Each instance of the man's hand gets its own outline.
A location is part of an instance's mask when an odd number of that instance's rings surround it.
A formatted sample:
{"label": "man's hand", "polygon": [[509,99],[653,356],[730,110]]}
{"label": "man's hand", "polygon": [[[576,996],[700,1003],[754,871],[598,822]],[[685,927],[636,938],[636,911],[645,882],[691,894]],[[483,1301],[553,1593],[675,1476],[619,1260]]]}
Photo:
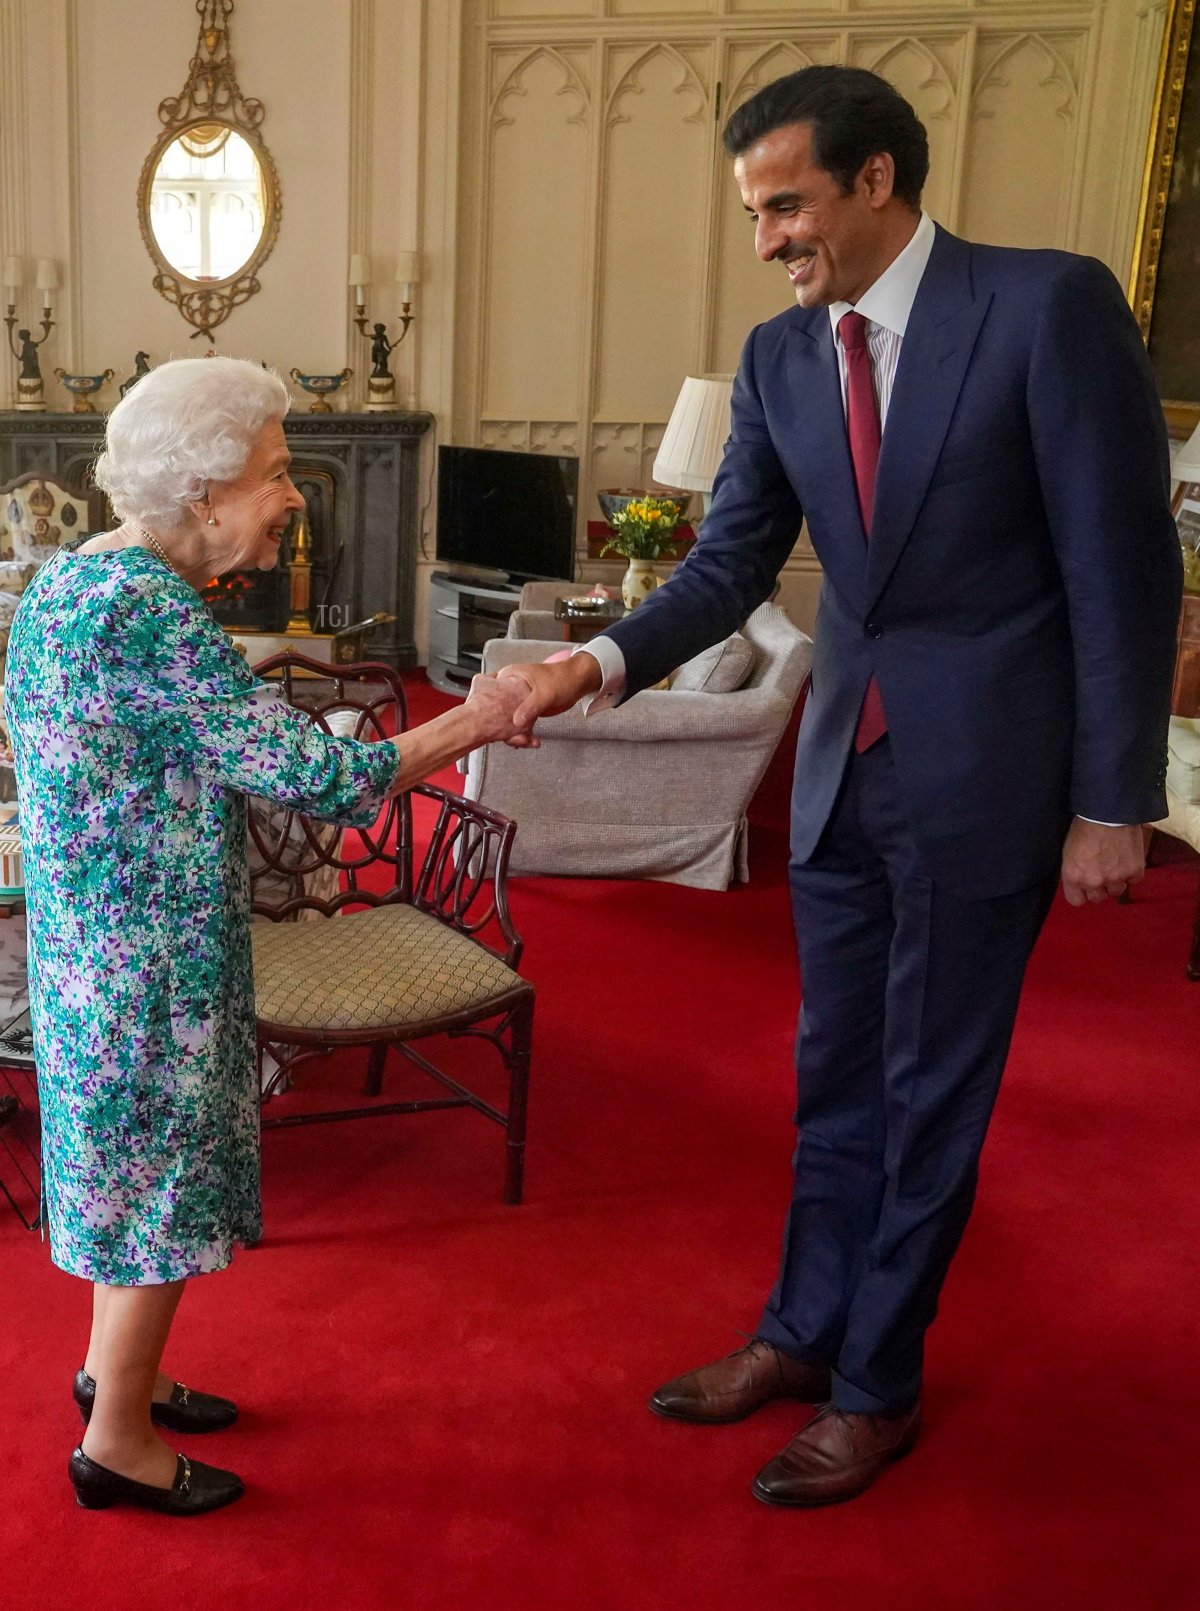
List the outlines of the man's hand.
{"label": "man's hand", "polygon": [[497,677],[489,675],[478,675],[473,678],[464,710],[474,720],[477,745],[510,740],[518,736],[526,737],[526,724],[518,719],[518,712],[525,696],[524,689],[512,683],[501,683]]}
{"label": "man's hand", "polygon": [[1066,900],[1076,907],[1124,894],[1128,886],[1142,879],[1145,868],[1145,851],[1141,825],[1111,827],[1076,817],[1072,824],[1064,845],[1062,861],[1062,881]]}
{"label": "man's hand", "polygon": [[523,663],[503,667],[497,675],[500,682],[519,681],[524,687],[524,696],[514,715],[514,726],[524,730],[506,740],[512,748],[538,747],[539,742],[530,731],[538,717],[556,715],[570,709],[585,695],[599,691],[603,678],[599,663],[592,654],[582,653],[549,663]]}

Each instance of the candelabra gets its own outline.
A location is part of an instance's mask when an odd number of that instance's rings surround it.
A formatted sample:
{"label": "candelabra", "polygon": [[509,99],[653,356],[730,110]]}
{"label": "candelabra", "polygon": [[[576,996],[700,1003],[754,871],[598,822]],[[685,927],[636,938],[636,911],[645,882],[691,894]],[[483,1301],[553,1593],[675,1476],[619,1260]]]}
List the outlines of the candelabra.
{"label": "candelabra", "polygon": [[[372,366],[368,382],[368,398],[365,406],[368,411],[392,411],[398,407],[395,389],[395,378],[389,367],[390,354],[400,345],[413,321],[412,302],[413,287],[419,280],[417,253],[400,252],[396,277],[400,288],[400,333],[394,341],[390,339],[386,323],[369,321],[366,310],[366,290],[370,280],[369,260],[358,253],[351,260],[350,283],[355,289],[355,323],[361,335],[370,341]],[[368,323],[372,323],[372,330],[368,334]]]}
{"label": "candelabra", "polygon": [[18,328],[17,295],[24,283],[24,265],[20,257],[7,257],[4,264],[4,278],[6,313],[4,321],[10,348],[20,367],[17,383],[16,408],[21,411],[40,412],[46,409],[39,357],[39,349],[55,326],[51,313],[51,294],[58,286],[57,267],[51,259],[38,262],[36,285],[43,293],[42,335],[40,340],[32,338],[29,328]]}

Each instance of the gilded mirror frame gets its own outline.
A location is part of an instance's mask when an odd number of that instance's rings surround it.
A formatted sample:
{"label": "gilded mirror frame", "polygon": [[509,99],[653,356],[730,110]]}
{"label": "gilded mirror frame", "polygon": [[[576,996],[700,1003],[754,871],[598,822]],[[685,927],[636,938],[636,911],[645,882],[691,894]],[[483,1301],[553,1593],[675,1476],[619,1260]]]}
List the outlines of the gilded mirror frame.
{"label": "gilded mirror frame", "polygon": [[[1200,127],[1183,127],[1184,96],[1197,0],[1170,0],[1166,16],[1140,202],[1128,296],[1144,339],[1150,343],[1165,228],[1170,218],[1172,175],[1178,155],[1195,157],[1200,151]],[[1200,421],[1200,375],[1195,397],[1163,399],[1163,410],[1172,435],[1188,435]],[[1200,123],[1194,115],[1191,123]]]}
{"label": "gilded mirror frame", "polygon": [[[163,128],[143,165],[138,186],[138,217],[142,238],[157,270],[152,284],[195,328],[191,337],[209,336],[232,312],[261,289],[258,272],[274,247],[282,215],[282,195],[277,170],[259,130],[266,112],[261,101],[243,96],[237,82],[229,41],[229,22],[235,0],[195,0],[200,25],[197,45],[182,92],[159,103],[158,116]],[[199,281],[189,278],[167,261],[158,243],[151,220],[151,198],[158,165],[169,146],[187,132],[214,123],[233,130],[248,143],[259,165],[264,199],[263,229],[253,251],[234,273],[222,279]]]}

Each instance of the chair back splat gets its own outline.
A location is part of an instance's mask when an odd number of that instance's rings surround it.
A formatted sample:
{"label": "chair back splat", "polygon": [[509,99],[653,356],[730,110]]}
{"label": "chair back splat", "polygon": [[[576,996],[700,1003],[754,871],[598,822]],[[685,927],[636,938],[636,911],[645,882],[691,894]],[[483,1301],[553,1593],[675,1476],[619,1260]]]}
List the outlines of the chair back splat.
{"label": "chair back splat", "polygon": [[[413,834],[411,797],[407,793],[390,799],[373,828],[356,830],[348,845],[343,831],[281,806],[251,811],[249,824],[253,912],[278,922],[307,910],[327,917],[344,907],[378,906],[393,901],[410,902],[413,889]],[[408,725],[407,702],[400,674],[392,666],[368,661],[339,667],[289,651],[259,662],[253,670],[266,682],[277,685],[288,703],[310,715],[326,733],[372,742],[402,734]],[[379,886],[379,869],[387,870],[383,888],[365,886],[360,877],[367,867],[374,869],[373,886]]]}

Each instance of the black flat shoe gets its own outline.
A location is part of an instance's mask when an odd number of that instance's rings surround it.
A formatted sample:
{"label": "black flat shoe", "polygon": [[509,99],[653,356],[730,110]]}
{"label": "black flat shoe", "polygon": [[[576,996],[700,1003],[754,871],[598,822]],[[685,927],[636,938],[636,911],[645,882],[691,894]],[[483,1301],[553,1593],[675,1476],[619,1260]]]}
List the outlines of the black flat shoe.
{"label": "black flat shoe", "polygon": [[[177,1382],[167,1403],[153,1403],[151,1407],[151,1422],[175,1432],[193,1434],[215,1431],[228,1427],[238,1418],[237,1405],[230,1400],[188,1389]],[[80,1368],[74,1380],[73,1395],[85,1425],[90,1421],[95,1397],[96,1383],[84,1370]]]}
{"label": "black flat shoe", "polygon": [[235,1502],[245,1492],[242,1480],[235,1473],[189,1460],[179,1453],[175,1482],[169,1490],[133,1481],[94,1462],[77,1447],[69,1460],[68,1473],[80,1507],[92,1509],[108,1508],[115,1504],[125,1504],[178,1516],[201,1514]]}

